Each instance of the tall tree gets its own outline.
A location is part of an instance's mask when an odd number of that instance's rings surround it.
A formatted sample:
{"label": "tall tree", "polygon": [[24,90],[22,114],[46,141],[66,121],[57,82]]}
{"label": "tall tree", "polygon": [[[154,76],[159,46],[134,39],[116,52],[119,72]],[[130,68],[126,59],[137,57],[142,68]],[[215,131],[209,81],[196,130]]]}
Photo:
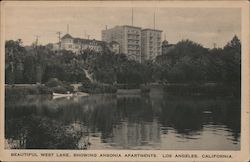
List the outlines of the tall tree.
{"label": "tall tree", "polygon": [[26,52],[25,48],[22,46],[22,42],[21,39],[19,39],[15,41],[11,40],[5,42],[5,75],[6,73],[5,80],[6,78],[5,82],[11,84],[18,83],[22,83],[24,82],[23,77],[23,72],[24,68],[23,66],[23,62]]}

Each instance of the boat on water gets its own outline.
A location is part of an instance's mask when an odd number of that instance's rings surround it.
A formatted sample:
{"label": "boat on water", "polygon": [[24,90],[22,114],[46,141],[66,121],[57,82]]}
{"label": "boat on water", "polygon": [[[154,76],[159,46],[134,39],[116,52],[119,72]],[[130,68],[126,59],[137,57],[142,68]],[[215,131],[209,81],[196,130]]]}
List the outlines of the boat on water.
{"label": "boat on water", "polygon": [[57,93],[53,92],[53,96],[67,97],[70,97],[74,95],[71,93],[64,94],[60,93]]}
{"label": "boat on water", "polygon": [[203,111],[204,114],[211,114],[213,112],[209,111]]}
{"label": "boat on water", "polygon": [[57,93],[53,92],[52,96],[53,94],[53,98],[69,97],[78,96],[89,96],[89,94],[84,92],[69,93],[64,94],[62,93]]}

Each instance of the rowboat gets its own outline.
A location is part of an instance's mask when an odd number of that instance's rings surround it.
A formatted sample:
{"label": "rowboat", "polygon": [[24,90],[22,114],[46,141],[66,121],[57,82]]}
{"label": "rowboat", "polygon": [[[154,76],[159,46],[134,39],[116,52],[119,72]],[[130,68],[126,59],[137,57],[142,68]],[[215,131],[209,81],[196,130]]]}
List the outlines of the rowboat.
{"label": "rowboat", "polygon": [[203,111],[204,114],[211,114],[213,112],[209,111]]}
{"label": "rowboat", "polygon": [[71,93],[64,94],[60,93],[54,93],[53,91],[53,96],[64,97],[70,97],[74,95]]}

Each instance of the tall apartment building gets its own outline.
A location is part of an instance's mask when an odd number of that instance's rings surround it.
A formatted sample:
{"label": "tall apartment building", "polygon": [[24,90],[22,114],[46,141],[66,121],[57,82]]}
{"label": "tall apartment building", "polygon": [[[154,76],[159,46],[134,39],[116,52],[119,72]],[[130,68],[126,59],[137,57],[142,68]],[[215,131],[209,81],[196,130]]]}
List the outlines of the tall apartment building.
{"label": "tall apartment building", "polygon": [[114,41],[120,44],[120,53],[123,53],[127,55],[129,59],[132,59],[141,62],[145,60],[154,60],[157,56],[162,54],[161,43],[161,35],[162,31],[161,30],[151,29],[142,29],[141,27],[137,27],[133,26],[124,25],[122,26],[117,26],[113,28],[104,30],[102,32],[102,41],[110,42]]}
{"label": "tall apartment building", "polygon": [[157,56],[162,54],[161,36],[162,32],[161,30],[151,29],[144,29],[141,31],[142,37],[142,60],[155,60],[155,59]]}
{"label": "tall apartment building", "polygon": [[135,60],[139,62],[141,62],[141,28],[139,27],[124,25],[122,26],[117,26],[113,28],[104,30],[102,32],[102,41],[110,42],[114,41],[120,44],[120,53],[123,53],[127,55],[129,59]]}

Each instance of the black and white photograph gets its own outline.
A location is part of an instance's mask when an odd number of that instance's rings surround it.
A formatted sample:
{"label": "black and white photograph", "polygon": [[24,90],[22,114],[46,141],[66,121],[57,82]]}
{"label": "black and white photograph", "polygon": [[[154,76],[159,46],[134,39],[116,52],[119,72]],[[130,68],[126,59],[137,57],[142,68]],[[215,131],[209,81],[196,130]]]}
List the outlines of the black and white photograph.
{"label": "black and white photograph", "polygon": [[83,5],[79,2],[75,5],[63,5],[63,2],[52,5],[39,5],[39,3],[22,3],[13,5],[10,1],[4,7],[4,71],[4,116],[4,150],[131,150],[151,150],[232,151],[241,151],[242,146],[247,143],[242,142],[242,91],[244,87],[242,83],[242,62],[243,58],[242,49],[243,42],[242,23],[242,7],[172,7],[157,5],[153,6],[123,5],[118,6],[98,5]]}

